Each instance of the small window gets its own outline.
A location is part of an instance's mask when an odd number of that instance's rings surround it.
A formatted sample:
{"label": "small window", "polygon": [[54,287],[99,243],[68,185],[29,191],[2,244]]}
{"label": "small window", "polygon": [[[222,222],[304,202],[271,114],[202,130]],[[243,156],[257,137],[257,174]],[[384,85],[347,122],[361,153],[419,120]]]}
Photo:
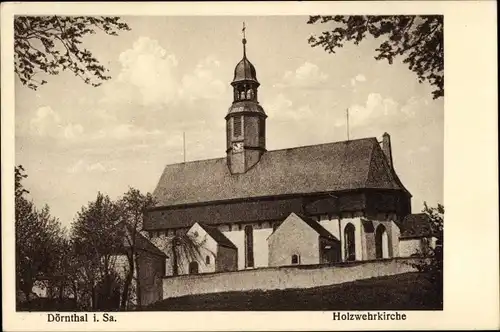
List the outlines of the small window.
{"label": "small window", "polygon": [[242,135],[242,117],[240,116],[238,116],[233,118],[233,136],[237,137]]}
{"label": "small window", "polygon": [[210,256],[207,255],[206,257],[206,261],[205,259],[207,265],[211,264]]}
{"label": "small window", "polygon": [[296,265],[300,264],[300,259],[299,255],[294,254],[294,255],[291,256],[291,263],[292,265]]}

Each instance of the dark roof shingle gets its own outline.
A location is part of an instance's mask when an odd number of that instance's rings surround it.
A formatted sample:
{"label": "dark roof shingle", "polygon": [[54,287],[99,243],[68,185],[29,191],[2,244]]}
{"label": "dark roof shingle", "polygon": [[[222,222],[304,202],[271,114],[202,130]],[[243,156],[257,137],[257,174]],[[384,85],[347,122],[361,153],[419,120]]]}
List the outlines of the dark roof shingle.
{"label": "dark roof shingle", "polygon": [[[156,255],[163,256],[167,255],[157,247],[149,240],[141,234],[139,230],[136,230],[135,235],[135,248],[138,250],[142,250]],[[133,232],[133,226],[129,225],[122,221],[116,224],[116,228],[122,238],[123,244],[122,251],[123,249],[128,250],[131,245],[130,239],[131,241],[131,235]]]}
{"label": "dark roof shingle", "polygon": [[395,173],[389,167],[376,138],[365,138],[354,140],[300,147],[266,152],[255,166],[243,174],[231,174],[225,158],[212,159],[167,165],[153,194],[159,206],[166,206],[259,197],[327,192],[368,188],[405,190]]}
{"label": "dark roof shingle", "polygon": [[312,228],[322,237],[337,241],[339,241],[336,237],[327,230],[318,222],[310,218],[303,215],[299,215],[297,216],[301,219]]}
{"label": "dark roof shingle", "polygon": [[408,215],[399,223],[400,231],[400,239],[409,238],[427,237],[433,234],[430,220],[427,214],[423,213],[416,214],[412,214]]}
{"label": "dark roof shingle", "polygon": [[209,226],[201,223],[198,223],[207,233],[209,235],[221,246],[233,249],[237,249],[237,248],[233,243],[233,242],[228,239],[218,228]]}

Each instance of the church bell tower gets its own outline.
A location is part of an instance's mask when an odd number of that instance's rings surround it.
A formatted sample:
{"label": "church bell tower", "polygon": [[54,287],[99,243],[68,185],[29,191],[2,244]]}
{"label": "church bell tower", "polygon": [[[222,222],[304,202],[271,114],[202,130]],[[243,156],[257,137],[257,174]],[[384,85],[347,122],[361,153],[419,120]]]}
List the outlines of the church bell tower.
{"label": "church bell tower", "polygon": [[258,163],[261,157],[266,152],[265,143],[265,123],[267,116],[258,102],[258,88],[260,84],[257,79],[255,67],[251,64],[246,55],[246,48],[245,27],[243,27],[243,58],[237,65],[234,71],[234,77],[231,83],[233,90],[233,101],[226,116],[227,146],[227,164],[232,174],[239,174],[244,173]]}

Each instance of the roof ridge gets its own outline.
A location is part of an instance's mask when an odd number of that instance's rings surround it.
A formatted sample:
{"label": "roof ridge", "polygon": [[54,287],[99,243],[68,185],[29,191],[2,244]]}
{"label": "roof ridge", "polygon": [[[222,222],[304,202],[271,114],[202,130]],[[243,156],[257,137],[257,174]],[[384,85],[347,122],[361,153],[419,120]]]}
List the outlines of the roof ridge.
{"label": "roof ridge", "polygon": [[[363,138],[355,139],[340,141],[328,142],[316,144],[305,145],[288,148],[284,148],[272,150],[268,150],[264,155],[267,153],[274,152],[289,150],[294,150],[312,147],[315,147],[331,145],[351,142],[362,141],[376,140],[376,137],[367,137]],[[191,164],[199,162],[204,162],[218,160],[226,159],[226,157],[213,157],[215,158],[199,159],[190,161],[182,162],[168,164],[167,163],[165,167],[177,165],[187,164]]]}
{"label": "roof ridge", "polygon": [[[222,246],[228,246],[232,248],[237,248],[234,244],[228,237],[224,235],[224,233],[214,226],[211,226],[201,222],[197,222],[204,231],[218,244]],[[223,241],[219,241],[221,240],[216,238],[215,238],[213,234],[210,233],[212,232],[216,232],[217,236],[221,236]],[[225,243],[221,243],[224,241]]]}
{"label": "roof ridge", "polygon": [[293,150],[297,149],[313,147],[322,146],[332,145],[336,144],[353,142],[366,140],[366,141],[376,139],[375,137],[367,137],[363,138],[355,139],[340,141],[330,142],[315,144],[305,145],[289,148],[285,148],[273,150],[268,150],[268,152],[282,151],[287,150]]}
{"label": "roof ridge", "polygon": [[[321,236],[324,236],[318,229],[322,229],[321,230],[321,231],[325,231],[329,236],[338,241],[337,237],[329,231],[323,226],[318,222],[311,218],[303,214],[294,212],[298,217],[310,227],[317,233]],[[319,228],[317,229],[315,228],[315,227]]]}

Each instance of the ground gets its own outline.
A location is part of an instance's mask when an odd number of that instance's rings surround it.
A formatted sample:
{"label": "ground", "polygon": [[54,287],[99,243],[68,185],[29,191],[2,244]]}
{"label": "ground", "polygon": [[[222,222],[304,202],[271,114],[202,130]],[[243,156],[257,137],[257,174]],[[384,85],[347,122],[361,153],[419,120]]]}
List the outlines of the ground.
{"label": "ground", "polygon": [[423,274],[419,273],[406,273],[398,275],[367,279],[336,285],[305,289],[296,289],[265,291],[229,292],[178,297],[160,301],[150,306],[145,310],[156,311],[240,311],[248,310],[265,311],[352,310],[442,310],[442,295],[436,293]]}

